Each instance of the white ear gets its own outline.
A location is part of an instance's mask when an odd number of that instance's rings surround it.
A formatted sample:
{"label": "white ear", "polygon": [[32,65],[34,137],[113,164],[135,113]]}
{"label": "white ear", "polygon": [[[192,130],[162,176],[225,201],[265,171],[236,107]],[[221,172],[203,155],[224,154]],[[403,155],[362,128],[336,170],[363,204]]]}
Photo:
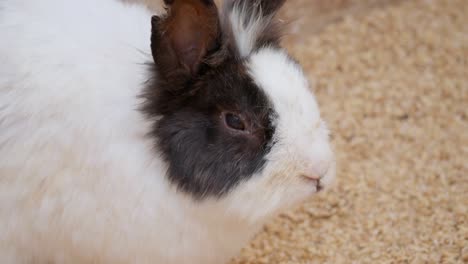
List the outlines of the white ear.
{"label": "white ear", "polygon": [[231,36],[240,57],[246,57],[260,46],[271,45],[278,45],[281,34],[281,28],[278,22],[274,18],[276,13],[286,0],[226,0],[223,13],[224,23],[224,28]]}

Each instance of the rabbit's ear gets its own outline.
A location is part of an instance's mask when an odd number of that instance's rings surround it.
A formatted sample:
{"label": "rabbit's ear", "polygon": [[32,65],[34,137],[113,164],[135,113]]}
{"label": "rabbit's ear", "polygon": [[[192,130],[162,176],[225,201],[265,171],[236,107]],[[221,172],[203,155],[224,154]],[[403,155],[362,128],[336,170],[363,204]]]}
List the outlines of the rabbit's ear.
{"label": "rabbit's ear", "polygon": [[275,46],[279,45],[279,42],[282,35],[282,28],[280,23],[274,17],[278,11],[287,0],[226,0],[223,12],[223,24],[225,31],[230,33],[233,42],[238,52],[241,57],[246,57],[253,51],[265,45]]}
{"label": "rabbit's ear", "polygon": [[189,76],[196,74],[203,59],[210,51],[217,47],[220,34],[219,20],[218,15],[217,8],[213,0],[164,0],[167,7],[167,15],[163,17],[152,17],[152,30],[151,45],[153,57],[160,73],[168,76],[162,76],[172,78],[182,75]]}

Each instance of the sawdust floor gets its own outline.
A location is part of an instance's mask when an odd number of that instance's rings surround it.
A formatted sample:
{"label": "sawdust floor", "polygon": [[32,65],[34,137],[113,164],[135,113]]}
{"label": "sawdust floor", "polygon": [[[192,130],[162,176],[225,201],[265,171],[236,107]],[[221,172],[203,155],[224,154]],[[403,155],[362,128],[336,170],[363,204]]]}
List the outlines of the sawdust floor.
{"label": "sawdust floor", "polygon": [[[294,29],[296,35],[286,42],[292,54],[301,61],[310,79],[316,83],[314,88],[323,114],[333,132],[333,143],[337,153],[338,167],[338,182],[329,192],[313,197],[298,209],[285,213],[267,225],[251,244],[234,263],[468,263],[468,0],[407,0],[373,9],[363,13],[353,13],[335,21],[314,34],[307,34],[315,26],[304,23]],[[302,14],[313,5],[300,6],[308,1],[292,0],[286,4],[288,15]]]}

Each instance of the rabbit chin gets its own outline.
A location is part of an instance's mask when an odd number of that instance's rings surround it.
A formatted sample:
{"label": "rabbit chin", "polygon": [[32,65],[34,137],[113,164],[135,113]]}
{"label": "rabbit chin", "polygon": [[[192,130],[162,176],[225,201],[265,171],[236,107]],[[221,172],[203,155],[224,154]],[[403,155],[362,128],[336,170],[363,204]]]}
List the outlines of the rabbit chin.
{"label": "rabbit chin", "polygon": [[254,175],[249,181],[243,182],[224,197],[216,200],[207,199],[197,206],[202,207],[207,204],[216,205],[220,210],[216,213],[221,215],[225,214],[230,216],[231,219],[236,219],[241,223],[248,225],[254,226],[263,224],[275,215],[284,211],[293,209],[298,206],[304,201],[312,197],[319,192],[327,190],[334,183],[335,177],[335,164],[332,165],[326,175],[321,178],[319,188],[316,182],[301,176],[301,170],[297,170],[296,159],[288,164],[282,163],[288,160],[284,160],[280,163],[271,163],[267,165],[262,173],[258,175]]}

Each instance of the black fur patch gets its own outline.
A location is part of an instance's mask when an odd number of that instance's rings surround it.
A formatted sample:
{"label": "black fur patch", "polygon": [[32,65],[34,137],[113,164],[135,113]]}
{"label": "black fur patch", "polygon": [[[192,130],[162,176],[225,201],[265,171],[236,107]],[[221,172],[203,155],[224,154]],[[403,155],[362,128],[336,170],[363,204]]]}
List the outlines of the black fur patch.
{"label": "black fur patch", "polygon": [[[265,156],[269,151],[274,130],[272,123],[273,112],[271,104],[261,89],[257,87],[246,73],[244,67],[241,62],[232,60],[212,69],[207,70],[203,75],[186,83],[183,88],[163,87],[172,85],[163,81],[155,81],[147,87],[145,96],[147,101],[143,111],[150,117],[161,117],[154,124],[151,134],[156,140],[156,148],[169,165],[168,178],[182,190],[198,198],[203,198],[209,196],[219,197],[227,193],[243,180],[247,180],[262,169],[265,162]],[[252,129],[250,134],[236,133],[228,129],[223,122],[222,115],[223,111],[238,113],[246,117]]]}

